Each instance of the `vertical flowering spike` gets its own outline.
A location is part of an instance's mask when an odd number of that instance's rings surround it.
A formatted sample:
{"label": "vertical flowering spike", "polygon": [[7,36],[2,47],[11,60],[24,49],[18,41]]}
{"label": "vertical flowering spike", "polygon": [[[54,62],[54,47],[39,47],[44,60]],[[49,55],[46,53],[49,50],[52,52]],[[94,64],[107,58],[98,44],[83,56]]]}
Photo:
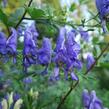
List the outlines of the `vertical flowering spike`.
{"label": "vertical flowering spike", "polygon": [[0,54],[6,54],[6,37],[4,33],[0,32]]}
{"label": "vertical flowering spike", "polygon": [[56,45],[55,51],[57,52],[62,49],[63,49],[65,40],[66,29],[64,27],[60,29],[59,35],[57,40]]}
{"label": "vertical flowering spike", "polygon": [[71,76],[72,80],[77,81],[78,81],[78,79],[77,75],[73,72],[71,72]]}
{"label": "vertical flowering spike", "polygon": [[33,41],[33,36],[29,28],[28,27],[24,34],[24,44],[23,55],[23,59],[24,71],[26,72],[28,67],[32,64],[36,64],[37,52],[36,44],[34,40]]}
{"label": "vertical flowering spike", "polygon": [[75,42],[73,38],[73,34],[67,34],[66,43],[66,48],[68,56],[73,57],[75,57],[76,58],[80,51],[80,45]]}
{"label": "vertical flowering spike", "polygon": [[38,58],[39,64],[46,65],[48,65],[51,61],[51,59],[52,47],[50,39],[46,38],[44,38],[42,43],[42,47],[38,50]]}
{"label": "vertical flowering spike", "polygon": [[[64,71],[65,79],[68,79],[68,75],[69,71],[71,71],[75,68],[81,68],[81,63],[78,59],[78,55],[80,51],[80,47],[77,43],[74,38],[76,37],[76,34],[74,30],[73,32],[73,30],[67,33],[66,32],[65,28],[61,28],[60,31],[60,32],[59,36],[57,40],[56,47],[53,60],[57,66],[61,66]],[[72,79],[77,80],[76,76],[75,74],[75,78],[73,78],[74,74],[73,76],[73,72],[71,75]]]}
{"label": "vertical flowering spike", "polygon": [[83,106],[87,109],[88,109],[88,108],[90,104],[90,99],[91,101],[90,95],[88,91],[89,90],[84,89],[83,94],[82,92],[82,96]]}
{"label": "vertical flowering spike", "polygon": [[87,63],[86,66],[88,70],[91,66],[95,61],[95,60],[92,54],[88,54],[87,59]]}
{"label": "vertical flowering spike", "polygon": [[13,60],[14,64],[16,61],[17,47],[17,31],[13,28],[11,28],[12,33],[10,37],[8,39],[6,43],[7,48],[7,52],[11,55],[13,56]]}
{"label": "vertical flowering spike", "polygon": [[36,29],[35,24],[36,23],[32,23],[30,27],[29,28],[33,36],[33,40],[37,41],[37,36],[38,38],[39,34]]}

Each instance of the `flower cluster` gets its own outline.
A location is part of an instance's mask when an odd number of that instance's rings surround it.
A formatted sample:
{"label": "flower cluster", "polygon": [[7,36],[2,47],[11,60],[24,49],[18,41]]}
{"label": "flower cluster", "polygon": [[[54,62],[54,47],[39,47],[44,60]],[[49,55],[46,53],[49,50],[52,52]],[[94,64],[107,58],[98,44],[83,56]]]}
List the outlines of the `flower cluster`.
{"label": "flower cluster", "polygon": [[54,72],[56,74],[52,74],[54,75],[54,78],[52,77],[53,80],[59,78],[59,69],[60,67],[64,70],[65,78],[68,79],[68,73],[70,73],[73,80],[78,80],[77,76],[74,73],[74,69],[76,68],[80,69],[82,66],[82,65],[79,59],[78,60],[78,55],[80,52],[80,45],[75,41],[76,33],[73,31],[71,31],[67,33],[66,29],[65,28],[61,28],[60,31],[57,41],[55,51],[54,49],[54,54],[53,61],[56,65],[56,69],[55,67]]}
{"label": "flower cluster", "polygon": [[102,101],[96,96],[96,92],[94,90],[89,93],[88,90],[84,89],[82,96],[83,105],[85,109],[104,109]]}
{"label": "flower cluster", "polygon": [[[50,79],[54,81],[55,80],[59,79],[61,69],[62,70],[64,71],[65,78],[68,79],[68,74],[70,74],[72,79],[73,80],[77,81],[78,79],[74,72],[75,69],[81,69],[82,65],[81,61],[79,60],[80,46],[76,41],[75,39],[77,35],[77,31],[73,29],[72,30],[68,32],[65,28],[65,27],[60,28],[59,33],[55,47],[55,49],[52,48],[51,39],[44,37],[42,43],[42,47],[41,44],[39,48],[38,43],[38,37],[39,35],[35,27],[34,22],[31,26],[27,27],[25,31],[24,32],[24,45],[22,54],[23,56],[23,64],[24,72],[28,72],[28,68],[32,65],[40,65],[45,66],[45,70],[41,73],[47,73],[47,70],[50,63],[52,63],[56,66],[55,67],[51,76],[50,75]],[[19,33],[13,28],[11,29],[12,33],[11,35],[7,40],[5,34],[1,32],[0,35],[0,53],[1,55],[6,57],[7,58],[9,58],[9,56],[12,56],[13,58],[13,62],[16,63],[17,49],[17,41]],[[87,42],[89,37],[88,33],[81,28],[79,31],[79,33],[84,40],[85,38]],[[8,57],[6,56],[8,55]]]}
{"label": "flower cluster", "polygon": [[17,31],[13,28],[11,29],[12,33],[11,35],[7,40],[5,34],[1,32],[0,33],[0,53],[5,59],[9,56],[11,55],[13,58],[13,62],[16,63],[17,47]]}

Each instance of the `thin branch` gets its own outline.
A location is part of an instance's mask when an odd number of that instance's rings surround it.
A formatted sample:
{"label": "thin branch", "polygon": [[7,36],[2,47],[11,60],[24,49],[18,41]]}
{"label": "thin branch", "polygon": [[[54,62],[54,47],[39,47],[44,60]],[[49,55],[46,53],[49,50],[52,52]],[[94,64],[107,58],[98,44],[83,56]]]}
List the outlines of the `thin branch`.
{"label": "thin branch", "polygon": [[98,61],[104,53],[109,47],[109,43],[108,43],[105,48],[104,48],[100,54],[96,59],[95,61],[91,66],[85,73],[84,75],[87,75],[94,67]]}
{"label": "thin branch", "polygon": [[[15,27],[15,28],[19,28],[18,27],[24,18],[27,12],[27,11],[26,9],[23,15]],[[30,0],[27,6],[28,7],[30,7],[32,2],[34,1],[32,0]]]}
{"label": "thin branch", "polygon": [[61,109],[62,104],[63,104],[72,91],[75,89],[79,82],[79,80],[77,81],[76,82],[73,86],[73,83],[72,83],[70,88],[63,98],[61,100],[57,108],[57,109]]}

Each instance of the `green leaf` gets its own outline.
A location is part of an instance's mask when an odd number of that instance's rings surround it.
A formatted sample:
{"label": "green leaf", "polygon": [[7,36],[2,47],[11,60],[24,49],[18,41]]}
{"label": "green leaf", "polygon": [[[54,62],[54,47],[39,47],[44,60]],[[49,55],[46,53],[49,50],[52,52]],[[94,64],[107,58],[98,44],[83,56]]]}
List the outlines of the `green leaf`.
{"label": "green leaf", "polygon": [[100,67],[105,68],[109,68],[109,63],[100,63]]}
{"label": "green leaf", "polygon": [[7,24],[8,19],[6,14],[0,9],[0,19],[6,26]]}
{"label": "green leaf", "polygon": [[73,12],[76,8],[76,4],[74,3],[73,3],[70,8],[69,10]]}
{"label": "green leaf", "polygon": [[45,16],[45,12],[43,10],[39,9],[38,9],[31,7],[32,8],[28,8],[27,11],[32,18],[34,19],[41,18]]}
{"label": "green leaf", "polygon": [[10,14],[8,21],[8,25],[11,26],[15,26],[19,21],[23,15],[25,11],[25,9],[23,8],[18,8],[14,13]]}

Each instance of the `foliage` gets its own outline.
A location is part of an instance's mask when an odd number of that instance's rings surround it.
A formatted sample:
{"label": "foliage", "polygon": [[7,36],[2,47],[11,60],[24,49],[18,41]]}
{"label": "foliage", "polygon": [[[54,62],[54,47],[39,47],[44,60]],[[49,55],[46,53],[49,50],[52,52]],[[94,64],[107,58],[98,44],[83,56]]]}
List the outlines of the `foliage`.
{"label": "foliage", "polygon": [[[109,108],[108,98],[109,100],[109,85],[108,87],[109,76],[108,72],[109,66],[109,55],[108,50],[109,44],[109,37],[108,32],[106,33],[103,32],[104,26],[100,23],[105,20],[107,32],[109,27],[108,18],[104,19],[99,19],[98,11],[95,6],[95,1],[83,0],[77,0],[77,2],[73,0],[69,0],[65,2],[62,0],[52,0],[52,2],[49,0],[12,0],[8,0],[5,5],[4,0],[0,0],[0,30],[5,33],[7,39],[2,39],[3,34],[0,31],[0,102],[0,109],[2,104],[3,109],[53,109],[83,109],[82,99],[82,93],[84,89],[90,90],[95,90],[97,95],[102,101],[104,106]],[[6,48],[1,42],[5,40],[6,42]],[[7,50],[6,51],[2,51],[1,47],[2,48]],[[13,63],[14,60],[17,60],[17,62]],[[64,38],[59,36],[65,36]],[[15,47],[17,42],[17,48]],[[70,60],[75,59],[72,61]]]}

